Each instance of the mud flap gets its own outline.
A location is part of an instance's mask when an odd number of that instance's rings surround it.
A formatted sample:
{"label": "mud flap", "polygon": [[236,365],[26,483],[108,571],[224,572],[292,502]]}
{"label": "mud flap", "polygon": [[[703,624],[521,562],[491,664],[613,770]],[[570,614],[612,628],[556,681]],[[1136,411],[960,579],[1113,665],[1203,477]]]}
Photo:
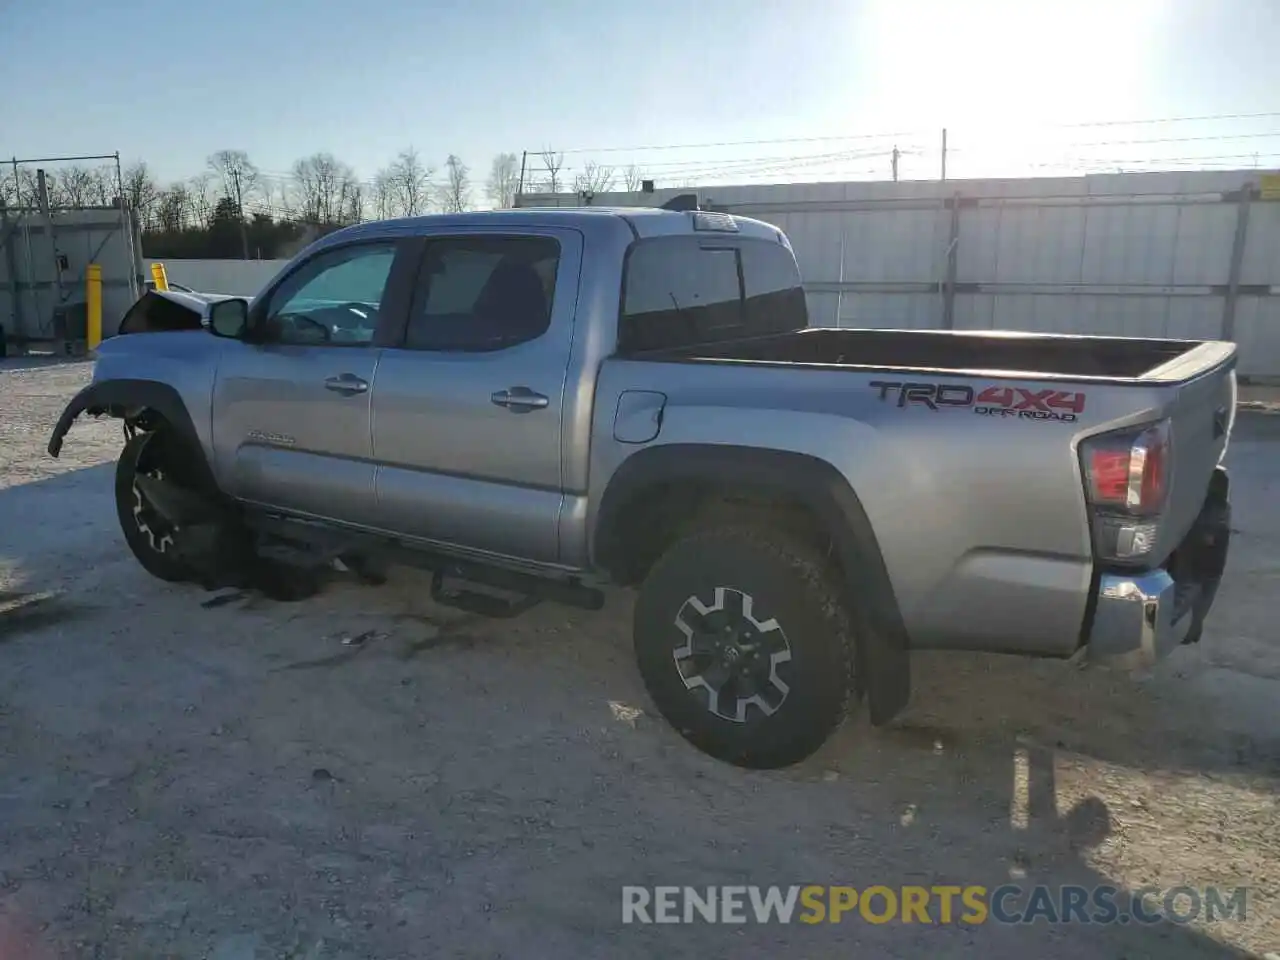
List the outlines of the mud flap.
{"label": "mud flap", "polygon": [[1173,569],[1176,580],[1191,583],[1196,593],[1191,613],[1193,623],[1183,644],[1200,642],[1205,621],[1212,607],[1225,570],[1231,539],[1231,525],[1230,480],[1225,468],[1219,467],[1214,473],[1204,505],[1192,528],[1174,555]]}
{"label": "mud flap", "polygon": [[854,609],[858,610],[859,632],[857,679],[860,694],[867,698],[871,725],[883,726],[895,718],[908,705],[911,690],[909,645],[904,636],[893,634],[893,617],[864,615],[860,611],[875,609],[873,600],[865,595],[854,599]]}

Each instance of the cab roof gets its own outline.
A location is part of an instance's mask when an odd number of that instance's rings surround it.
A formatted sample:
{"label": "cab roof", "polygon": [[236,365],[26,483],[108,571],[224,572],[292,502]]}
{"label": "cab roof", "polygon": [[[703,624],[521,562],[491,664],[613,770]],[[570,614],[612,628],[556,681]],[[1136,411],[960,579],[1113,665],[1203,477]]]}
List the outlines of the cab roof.
{"label": "cab roof", "polygon": [[[484,227],[508,227],[516,229],[538,226],[556,226],[580,229],[587,233],[610,224],[624,226],[639,237],[694,233],[695,211],[675,211],[649,207],[529,207],[525,208],[466,212],[454,214],[438,214],[356,224],[325,236],[318,243],[323,245],[340,239],[344,241],[410,234],[443,232],[453,228]],[[737,228],[737,235],[782,242],[782,233],[777,227],[751,218],[729,215]]]}

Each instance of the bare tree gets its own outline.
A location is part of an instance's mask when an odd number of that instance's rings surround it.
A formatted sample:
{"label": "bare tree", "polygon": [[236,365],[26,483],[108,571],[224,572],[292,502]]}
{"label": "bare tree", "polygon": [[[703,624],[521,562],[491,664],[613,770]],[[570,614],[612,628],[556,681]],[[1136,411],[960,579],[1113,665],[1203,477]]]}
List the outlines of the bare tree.
{"label": "bare tree", "polygon": [[564,155],[548,149],[542,152],[539,157],[543,164],[545,174],[545,178],[542,185],[545,191],[549,193],[558,193],[561,185],[561,173],[564,163]]}
{"label": "bare tree", "polygon": [[630,164],[622,173],[624,188],[627,192],[634,193],[640,190],[644,179],[646,179],[644,171],[635,164]]}
{"label": "bare tree", "polygon": [[221,191],[220,196],[229,197],[242,205],[245,198],[250,197],[257,187],[260,177],[259,171],[249,159],[246,152],[238,150],[221,150],[211,155],[207,160],[208,167],[217,179]]}
{"label": "bare tree", "polygon": [[158,190],[154,205],[154,212],[147,222],[149,227],[164,232],[178,232],[185,228],[192,216],[192,200],[190,192],[184,184],[178,183],[166,189]]}
{"label": "bare tree", "polygon": [[359,223],[365,221],[365,211],[366,197],[364,189],[360,183],[353,181],[348,186],[345,201],[345,220],[349,223]]}
{"label": "bare tree", "polygon": [[268,216],[274,216],[277,208],[283,208],[287,201],[285,185],[270,177],[260,176],[256,188],[256,202],[254,213],[262,213]]}
{"label": "bare tree", "polygon": [[435,171],[423,162],[415,148],[411,147],[400,153],[390,166],[378,176],[385,177],[389,204],[388,215],[416,216],[428,212],[431,201],[431,178]]}
{"label": "bare tree", "polygon": [[385,219],[394,216],[395,203],[392,174],[387,168],[376,173],[372,186],[372,194],[370,198],[373,210],[378,220]]}
{"label": "bare tree", "polygon": [[293,198],[289,211],[299,219],[321,224],[341,224],[349,221],[351,192],[357,188],[355,174],[351,167],[327,153],[319,153],[299,160],[293,166]]}
{"label": "bare tree", "polygon": [[446,178],[445,193],[441,203],[445,212],[462,212],[470,206],[470,193],[471,189],[469,169],[456,155],[450,154],[446,162]]}
{"label": "bare tree", "polygon": [[126,168],[123,172],[123,192],[129,207],[134,211],[141,222],[145,222],[150,216],[158,198],[159,189],[145,162],[139,161]]}
{"label": "bare tree", "polygon": [[202,224],[207,224],[211,217],[213,209],[213,184],[214,178],[211,173],[201,173],[189,179],[184,191],[188,199],[188,211],[191,218]]}
{"label": "bare tree", "polygon": [[91,171],[92,177],[90,183],[89,192],[92,203],[101,206],[109,206],[113,204],[116,197],[120,194],[115,165],[97,167]]}
{"label": "bare tree", "polygon": [[59,171],[56,199],[53,187],[49,185],[50,177],[46,171],[46,188],[49,193],[51,205],[62,206],[77,209],[91,205],[93,201],[95,171],[76,165],[68,165]]}
{"label": "bare tree", "polygon": [[519,159],[515,153],[499,153],[493,158],[490,174],[485,187],[486,196],[495,208],[508,208],[513,205],[519,181]]}
{"label": "bare tree", "polygon": [[20,167],[17,172],[14,186],[15,202],[17,206],[27,207],[34,205],[34,198],[35,180],[33,172],[25,167]]}
{"label": "bare tree", "polygon": [[18,186],[15,182],[9,170],[0,170],[0,206],[10,207],[11,206],[17,206],[18,196]]}
{"label": "bare tree", "polygon": [[[17,202],[19,206],[34,208],[39,205],[38,175],[36,169],[28,166],[19,168],[17,188]],[[50,174],[46,173],[46,190],[49,195],[51,203],[57,203],[59,199],[57,178]]]}
{"label": "bare tree", "polygon": [[580,193],[594,194],[608,191],[613,183],[615,176],[613,167],[599,165],[592,161],[587,161],[580,172],[574,177],[573,192]]}

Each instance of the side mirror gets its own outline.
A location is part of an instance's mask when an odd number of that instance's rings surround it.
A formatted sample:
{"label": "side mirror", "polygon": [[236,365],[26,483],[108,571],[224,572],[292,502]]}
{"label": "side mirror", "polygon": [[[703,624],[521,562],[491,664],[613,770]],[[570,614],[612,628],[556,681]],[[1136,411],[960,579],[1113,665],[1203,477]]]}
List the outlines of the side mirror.
{"label": "side mirror", "polygon": [[209,320],[208,329],[215,336],[233,339],[244,339],[248,329],[248,301],[239,298],[215,302],[210,306],[208,316]]}

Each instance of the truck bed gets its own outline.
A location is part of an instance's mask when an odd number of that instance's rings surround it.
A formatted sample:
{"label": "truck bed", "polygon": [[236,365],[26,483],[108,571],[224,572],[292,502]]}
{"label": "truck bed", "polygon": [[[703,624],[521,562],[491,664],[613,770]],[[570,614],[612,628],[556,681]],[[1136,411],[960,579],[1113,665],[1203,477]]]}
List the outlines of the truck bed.
{"label": "truck bed", "polygon": [[1013,332],[810,328],[774,335],[653,351],[635,358],[671,361],[730,361],[946,371],[1033,378],[1101,378],[1109,380],[1165,381],[1190,378],[1225,360],[1232,352],[1229,343],[1112,337],[1091,337]]}

